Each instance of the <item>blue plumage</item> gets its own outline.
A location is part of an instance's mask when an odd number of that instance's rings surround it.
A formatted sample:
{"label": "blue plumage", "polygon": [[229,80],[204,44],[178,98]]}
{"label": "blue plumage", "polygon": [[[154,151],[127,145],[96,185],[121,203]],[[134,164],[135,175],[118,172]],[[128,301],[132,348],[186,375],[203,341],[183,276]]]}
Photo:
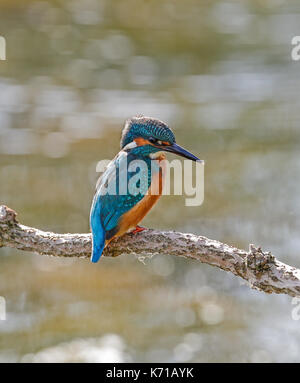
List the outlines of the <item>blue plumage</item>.
{"label": "blue plumage", "polygon": [[[131,163],[139,159],[138,155],[121,151],[116,157],[108,166],[106,170],[98,182],[91,210],[90,222],[93,236],[93,250],[91,259],[94,263],[98,261],[103,251],[105,245],[105,241],[109,241],[118,231],[119,222],[122,216],[136,205],[146,194],[151,184],[151,162],[150,158],[144,160],[148,166],[148,174],[144,174],[146,180],[139,187],[139,193],[134,195],[130,193],[122,194],[122,186],[128,189],[128,182],[136,172],[129,171]],[[127,185],[122,185],[122,178],[119,173],[126,168],[127,172],[127,179],[124,179]],[[141,171],[140,177],[143,181],[143,174]],[[111,186],[111,191],[106,187]]]}
{"label": "blue plumage", "polygon": [[[174,134],[170,128],[166,124],[159,120],[152,118],[142,116],[138,117],[134,117],[126,121],[123,131],[120,145],[121,149],[134,140],[135,138],[142,137],[146,138],[151,136],[159,140],[170,142],[171,144],[175,142],[175,138]],[[152,150],[155,151],[156,149],[152,147]]]}
{"label": "blue plumage", "polygon": [[[139,116],[127,120],[122,133],[121,144],[121,150],[118,154],[110,163],[103,174],[98,180],[90,214],[90,223],[93,243],[91,261],[97,263],[105,247],[113,238],[123,234],[134,225],[138,223],[151,208],[159,197],[147,198],[147,194],[152,182],[160,178],[159,156],[153,162],[153,154],[164,151],[172,152],[196,161],[199,159],[177,145],[172,131],[167,125],[157,119]],[[138,167],[134,166],[140,159],[144,162]],[[138,173],[138,181],[134,179]]]}
{"label": "blue plumage", "polygon": [[92,232],[92,250],[91,261],[95,263],[99,260],[104,249],[105,245],[105,230],[100,218],[101,216],[101,202],[99,198],[95,195],[92,205],[91,209],[90,220],[90,224]]}

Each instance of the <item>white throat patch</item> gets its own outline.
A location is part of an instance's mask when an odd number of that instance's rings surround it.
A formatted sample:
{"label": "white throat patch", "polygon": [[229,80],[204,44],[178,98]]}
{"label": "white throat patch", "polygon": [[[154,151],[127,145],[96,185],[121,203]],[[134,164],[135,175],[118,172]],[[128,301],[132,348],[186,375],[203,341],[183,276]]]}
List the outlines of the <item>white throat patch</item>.
{"label": "white throat patch", "polygon": [[137,145],[135,141],[131,142],[124,147],[123,149],[124,151],[135,148],[136,146],[137,148]]}
{"label": "white throat patch", "polygon": [[162,156],[164,153],[163,151],[158,151],[160,152],[152,153],[148,156],[152,159],[156,159]]}

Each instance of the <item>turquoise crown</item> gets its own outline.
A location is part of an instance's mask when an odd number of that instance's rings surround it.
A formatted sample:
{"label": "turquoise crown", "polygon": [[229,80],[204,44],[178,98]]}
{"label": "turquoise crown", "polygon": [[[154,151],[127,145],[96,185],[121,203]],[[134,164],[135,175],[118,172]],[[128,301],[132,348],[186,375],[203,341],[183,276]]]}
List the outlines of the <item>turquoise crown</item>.
{"label": "turquoise crown", "polygon": [[163,122],[157,119],[149,117],[141,116],[134,116],[126,121],[125,126],[122,132],[121,142],[120,143],[121,149],[125,147],[128,144],[132,142],[135,138],[140,137],[147,139],[147,138],[152,137],[158,140],[165,141],[169,142],[171,144],[175,143],[175,138],[174,134],[170,128]]}

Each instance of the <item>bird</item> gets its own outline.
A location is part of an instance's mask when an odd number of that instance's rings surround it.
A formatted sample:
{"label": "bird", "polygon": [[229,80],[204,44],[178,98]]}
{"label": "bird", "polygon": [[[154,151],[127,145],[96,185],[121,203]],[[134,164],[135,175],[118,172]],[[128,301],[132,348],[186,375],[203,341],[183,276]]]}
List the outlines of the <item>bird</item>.
{"label": "bird", "polygon": [[[138,225],[158,200],[162,194],[164,179],[163,165],[166,158],[165,152],[173,153],[196,162],[204,162],[177,144],[173,131],[167,124],[155,118],[138,115],[126,120],[121,136],[120,151],[108,165],[98,180],[94,197],[92,202],[90,214],[90,226],[92,234],[92,247],[91,260],[94,264],[99,260],[104,250],[114,238],[120,237],[127,232],[137,233],[146,229]],[[143,161],[144,166],[139,168],[139,177],[136,183],[137,189],[129,192],[129,185],[131,181],[134,185],[134,177],[137,173],[131,167],[138,161]],[[158,192],[150,192],[154,190]]]}

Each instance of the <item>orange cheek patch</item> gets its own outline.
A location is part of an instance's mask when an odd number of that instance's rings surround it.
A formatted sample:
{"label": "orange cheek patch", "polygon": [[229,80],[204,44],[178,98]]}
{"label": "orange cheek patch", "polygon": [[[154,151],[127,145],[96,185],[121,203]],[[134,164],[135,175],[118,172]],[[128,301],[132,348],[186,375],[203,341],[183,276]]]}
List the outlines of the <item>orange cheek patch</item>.
{"label": "orange cheek patch", "polygon": [[136,142],[137,146],[142,146],[150,144],[151,143],[147,140],[143,138],[140,137],[133,140]]}
{"label": "orange cheek patch", "polygon": [[[146,139],[145,139],[141,137],[137,137],[139,138],[135,138],[134,141],[136,142],[137,146],[151,145],[159,148],[161,147],[160,145],[156,145],[152,143]],[[171,145],[170,143],[166,141],[162,141],[162,144],[166,146],[170,146]]]}

